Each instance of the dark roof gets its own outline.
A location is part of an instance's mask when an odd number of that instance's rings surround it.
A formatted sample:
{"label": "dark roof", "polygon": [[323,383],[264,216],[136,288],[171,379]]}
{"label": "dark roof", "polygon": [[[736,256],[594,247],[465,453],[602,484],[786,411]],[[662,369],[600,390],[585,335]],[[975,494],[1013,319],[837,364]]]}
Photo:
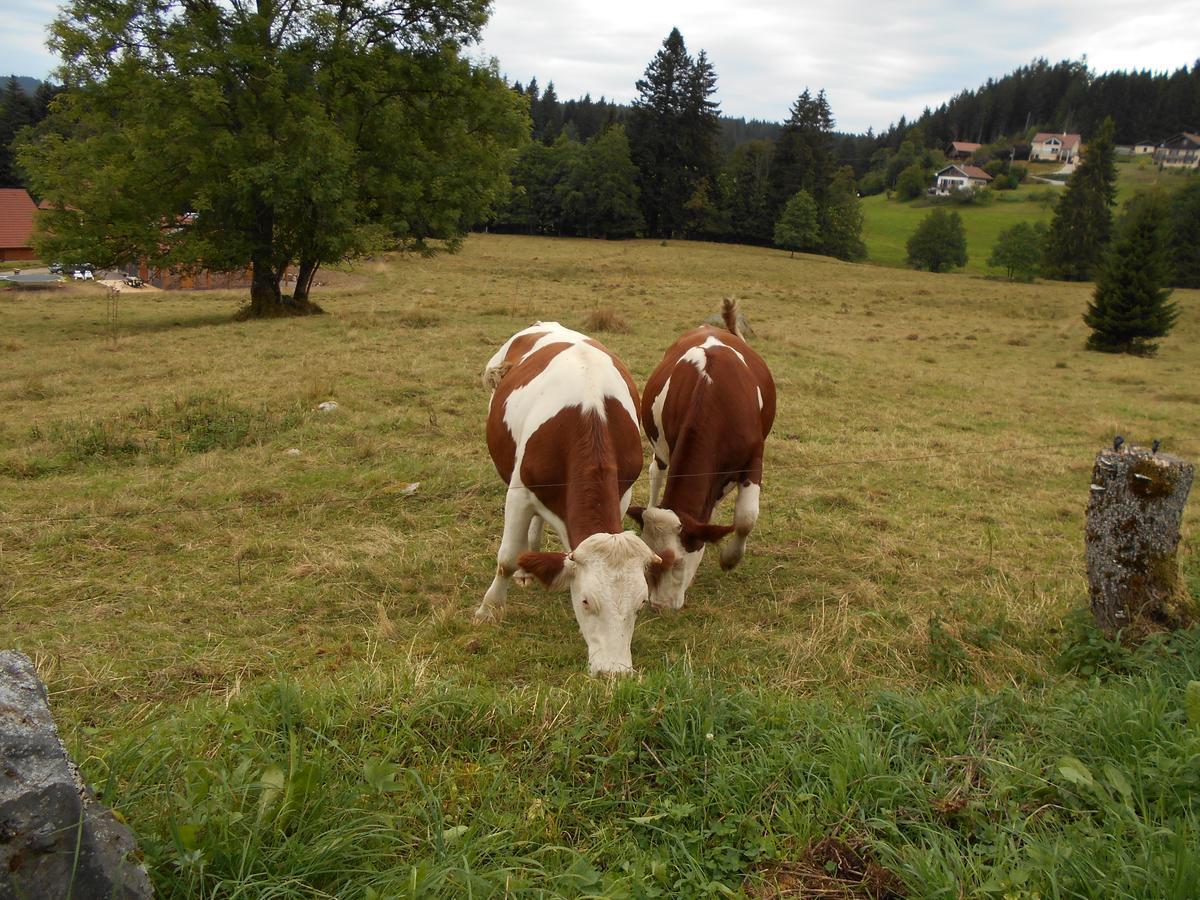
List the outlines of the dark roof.
{"label": "dark roof", "polygon": [[20,188],[2,188],[0,192],[0,248],[31,248],[31,237],[33,230],[36,207],[27,191]]}
{"label": "dark roof", "polygon": [[1200,135],[1193,133],[1181,132],[1165,140],[1161,146],[1165,148],[1174,149],[1191,149],[1200,147]]}

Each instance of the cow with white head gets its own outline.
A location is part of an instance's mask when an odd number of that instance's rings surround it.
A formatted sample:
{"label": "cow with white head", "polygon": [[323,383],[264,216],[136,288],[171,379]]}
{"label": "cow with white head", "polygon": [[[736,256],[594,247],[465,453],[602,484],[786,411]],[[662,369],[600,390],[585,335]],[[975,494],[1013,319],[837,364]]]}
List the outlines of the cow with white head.
{"label": "cow with white head", "polygon": [[[722,308],[725,329],[705,325],[683,334],[669,349],[647,383],[642,400],[642,423],[654,453],[649,472],[649,507],[629,507],[628,514],[642,525],[642,536],[651,549],[672,563],[652,582],[651,603],[657,608],[680,609],[707,547],[732,534],[719,556],[723,570],[736,566],[744,554],[747,538],[758,519],[764,445],[775,418],[776,388],[766,363],[744,340],[739,327],[738,302],[728,298]],[[737,494],[732,526],[710,523],[716,504],[735,487]]]}
{"label": "cow with white head", "polygon": [[[674,561],[656,554],[632,531],[622,532],[621,521],[643,462],[636,387],[624,365],[598,342],[553,322],[539,322],[511,337],[487,363],[483,383],[492,389],[487,428],[488,447],[498,472],[508,486],[504,526],[495,577],[475,615],[478,621],[494,621],[503,610],[510,581],[536,578],[549,588],[569,587],[575,614],[588,648],[589,670],[592,674],[632,671],[631,642],[637,615],[649,597],[649,582]],[[549,523],[569,552],[538,552],[544,524]]]}

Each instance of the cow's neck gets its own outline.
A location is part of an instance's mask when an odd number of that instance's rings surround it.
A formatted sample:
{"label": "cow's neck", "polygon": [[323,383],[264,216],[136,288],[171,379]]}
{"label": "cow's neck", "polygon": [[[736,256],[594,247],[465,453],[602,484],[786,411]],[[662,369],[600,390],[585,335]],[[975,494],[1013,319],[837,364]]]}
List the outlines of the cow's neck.
{"label": "cow's neck", "polygon": [[620,501],[617,473],[614,465],[591,462],[585,465],[571,468],[570,485],[566,494],[566,514],[564,518],[570,544],[573,548],[590,535],[598,533],[618,534],[622,531]]}
{"label": "cow's neck", "polygon": [[678,468],[672,465],[668,473],[667,485],[660,505],[681,515],[685,514],[703,523],[709,521],[716,503],[720,496],[722,477],[711,475],[711,467],[693,465],[688,467]]}

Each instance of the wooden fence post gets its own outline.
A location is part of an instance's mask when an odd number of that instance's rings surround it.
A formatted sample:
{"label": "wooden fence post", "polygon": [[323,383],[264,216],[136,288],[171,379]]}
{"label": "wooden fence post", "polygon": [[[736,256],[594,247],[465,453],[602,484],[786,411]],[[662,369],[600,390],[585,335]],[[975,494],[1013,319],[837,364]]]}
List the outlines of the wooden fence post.
{"label": "wooden fence post", "polygon": [[1124,447],[1119,437],[1112,447],[1097,454],[1092,476],[1086,522],[1086,559],[1092,611],[1097,625],[1111,636],[1120,630],[1126,637],[1137,638],[1150,632],[1183,626],[1189,617],[1186,589],[1181,583],[1176,556],[1182,516],[1194,474],[1194,465],[1175,456],[1157,453],[1157,441],[1154,448]]}

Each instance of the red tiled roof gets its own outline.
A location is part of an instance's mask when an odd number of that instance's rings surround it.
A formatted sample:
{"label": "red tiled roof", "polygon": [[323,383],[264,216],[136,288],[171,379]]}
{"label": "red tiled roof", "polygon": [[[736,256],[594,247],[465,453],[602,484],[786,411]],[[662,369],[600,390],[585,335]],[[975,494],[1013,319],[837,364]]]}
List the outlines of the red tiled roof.
{"label": "red tiled roof", "polygon": [[1035,143],[1042,143],[1052,138],[1058,140],[1065,150],[1077,147],[1081,141],[1081,136],[1078,134],[1056,133],[1037,133],[1032,141]]}
{"label": "red tiled roof", "polygon": [[30,248],[36,207],[27,191],[19,188],[0,188],[0,249]]}
{"label": "red tiled roof", "polygon": [[979,149],[982,145],[978,143],[955,141],[952,142],[952,147],[955,151],[968,153],[972,153]]}

